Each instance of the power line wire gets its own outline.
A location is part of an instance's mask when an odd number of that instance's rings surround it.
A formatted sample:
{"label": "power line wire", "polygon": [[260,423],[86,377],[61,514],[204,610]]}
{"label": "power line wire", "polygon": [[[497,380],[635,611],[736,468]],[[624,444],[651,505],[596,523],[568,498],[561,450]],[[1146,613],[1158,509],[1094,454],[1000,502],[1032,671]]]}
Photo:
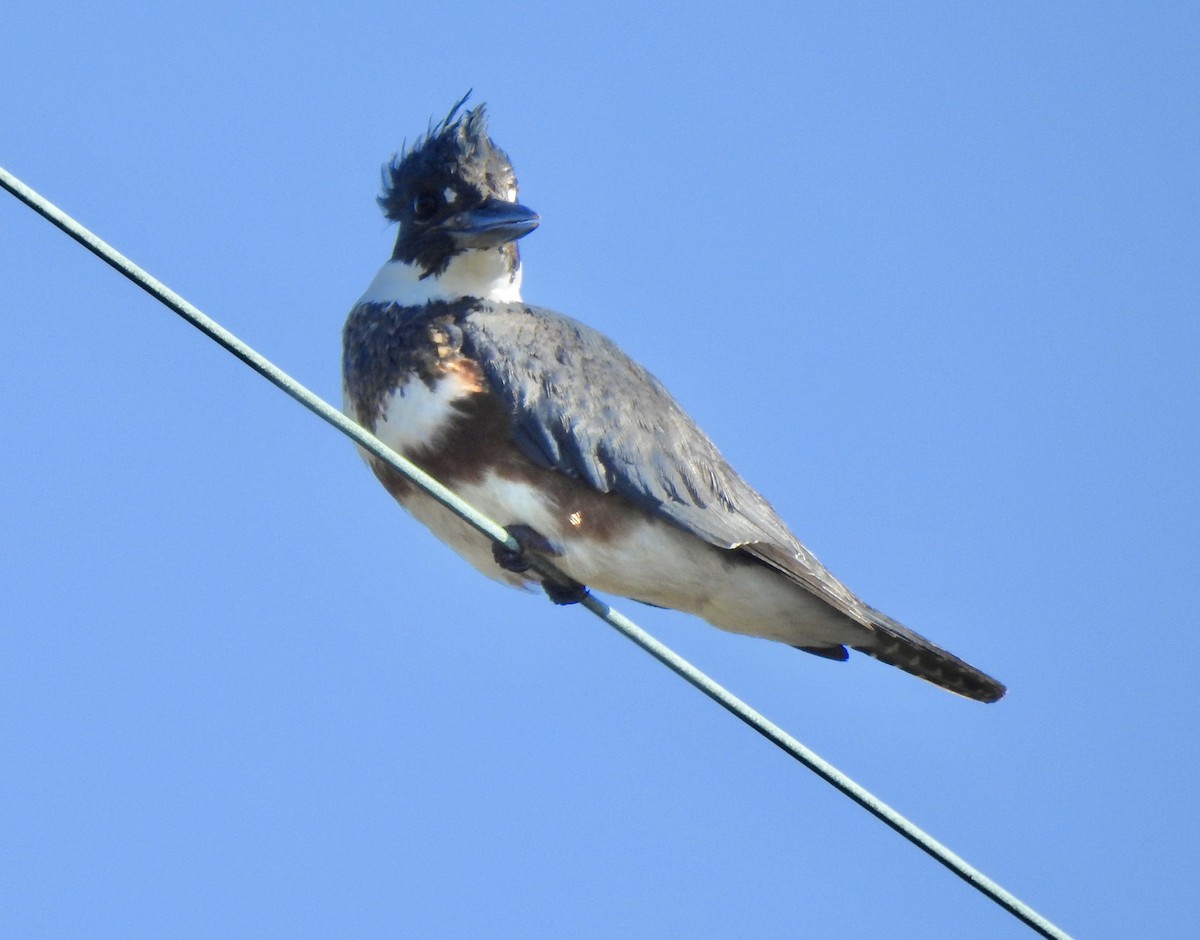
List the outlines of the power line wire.
{"label": "power line wire", "polygon": [[[0,166],[0,186],[6,190],[318,416],[404,476],[486,536],[514,551],[521,548],[507,531],[347,417],[35,191]],[[1069,935],[886,804],[616,610],[589,593],[581,600],[582,605],[731,713],[1044,937],[1054,940],[1071,940]],[[538,573],[565,584],[573,582],[548,562],[535,556],[529,559]]]}

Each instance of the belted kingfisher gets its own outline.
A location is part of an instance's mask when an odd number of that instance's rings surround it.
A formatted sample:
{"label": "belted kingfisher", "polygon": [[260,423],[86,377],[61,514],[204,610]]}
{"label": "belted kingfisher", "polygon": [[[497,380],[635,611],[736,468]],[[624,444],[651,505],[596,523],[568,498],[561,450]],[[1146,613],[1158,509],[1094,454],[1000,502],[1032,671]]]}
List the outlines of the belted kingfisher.
{"label": "belted kingfisher", "polygon": [[529,554],[544,556],[578,584],[574,588],[543,581],[547,593],[560,604],[580,599],[583,584],[652,605],[689,612],[724,630],[772,639],[828,659],[846,660],[849,647],[969,698],[991,703],[1005,695],[1005,686],[859,600],[794,537],[766,500],[741,478],[659,381],[602,334],[561,314],[523,303],[517,241],[538,227],[539,215],[517,202],[517,180],[507,155],[488,137],[484,105],[464,111],[465,97],[423,137],[384,167],[383,212],[399,226],[394,251],[350,313],[344,328],[343,375],[346,414],[508,529],[524,549],[518,554],[499,548],[391,469],[364,453],[374,473],[397,501],[484,574],[516,587],[530,583]]}

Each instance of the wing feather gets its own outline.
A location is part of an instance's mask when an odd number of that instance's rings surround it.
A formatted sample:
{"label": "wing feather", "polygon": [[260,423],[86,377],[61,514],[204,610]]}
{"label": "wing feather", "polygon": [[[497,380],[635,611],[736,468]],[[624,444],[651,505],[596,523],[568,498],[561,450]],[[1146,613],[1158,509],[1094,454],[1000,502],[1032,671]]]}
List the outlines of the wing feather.
{"label": "wing feather", "polygon": [[481,303],[461,320],[465,352],[479,361],[493,388],[515,417],[514,441],[534,462],[585,482],[602,492],[615,492],[717,547],[743,550],[787,576],[860,622],[868,623],[867,608],[797,541],[767,501],[736,473],[711,441],[654,376],[627,356],[611,340],[586,325],[549,310],[517,304]]}

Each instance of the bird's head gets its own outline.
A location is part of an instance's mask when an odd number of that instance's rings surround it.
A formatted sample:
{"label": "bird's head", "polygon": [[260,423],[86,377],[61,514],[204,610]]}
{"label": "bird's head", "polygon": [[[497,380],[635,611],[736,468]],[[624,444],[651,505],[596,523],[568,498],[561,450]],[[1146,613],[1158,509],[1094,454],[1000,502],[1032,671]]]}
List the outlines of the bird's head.
{"label": "bird's head", "polygon": [[487,267],[501,263],[515,279],[520,262],[515,241],[537,228],[539,215],[517,202],[517,179],[507,155],[488,137],[485,105],[462,111],[465,95],[441,122],[430,127],[426,135],[383,167],[384,189],[378,201],[388,219],[400,225],[392,260],[410,266],[420,278],[441,277],[453,263],[473,260]]}

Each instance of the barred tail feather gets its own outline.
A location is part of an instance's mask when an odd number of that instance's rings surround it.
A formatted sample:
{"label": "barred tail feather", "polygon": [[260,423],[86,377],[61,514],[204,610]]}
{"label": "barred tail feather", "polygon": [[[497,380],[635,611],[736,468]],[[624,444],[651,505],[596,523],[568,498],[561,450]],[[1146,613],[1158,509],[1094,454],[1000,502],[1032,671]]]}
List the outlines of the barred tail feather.
{"label": "barred tail feather", "polygon": [[991,677],[879,612],[871,610],[872,625],[876,634],[876,641],[870,646],[854,646],[856,650],[962,696],[986,703],[998,701],[1006,692],[1005,686]]}

